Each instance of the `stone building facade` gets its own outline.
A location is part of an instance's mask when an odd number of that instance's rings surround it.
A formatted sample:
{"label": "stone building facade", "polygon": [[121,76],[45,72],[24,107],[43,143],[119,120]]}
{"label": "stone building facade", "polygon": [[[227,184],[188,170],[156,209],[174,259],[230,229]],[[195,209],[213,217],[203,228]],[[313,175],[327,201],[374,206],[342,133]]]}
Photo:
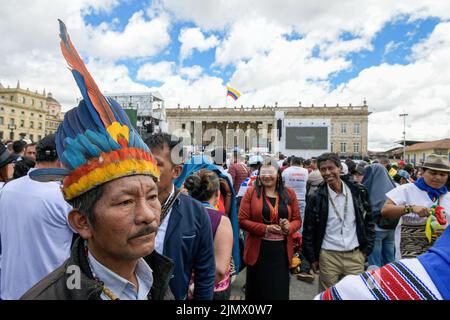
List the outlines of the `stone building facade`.
{"label": "stone building facade", "polygon": [[[233,146],[239,146],[247,152],[260,152],[275,153],[280,151],[288,155],[295,154],[309,157],[316,154],[304,154],[286,149],[283,138],[286,133],[285,127],[296,125],[310,125],[318,126],[322,125],[328,127],[329,141],[327,149],[322,151],[332,151],[337,153],[342,157],[352,157],[359,158],[367,155],[368,135],[368,117],[370,113],[365,100],[363,106],[309,107],[290,107],[268,106],[244,108],[209,108],[166,108],[166,114],[169,131],[180,136],[191,138],[192,145],[196,146],[196,149],[209,145],[222,144],[230,150]],[[218,137],[211,138],[215,131],[219,132]]]}
{"label": "stone building facade", "polygon": [[34,92],[20,88],[20,83],[18,82],[16,88],[5,88],[0,83],[0,141],[27,139],[36,142],[48,134],[56,131],[56,129],[62,121],[63,117],[60,104],[53,98],[51,93],[45,94],[45,91],[41,94],[36,91]]}

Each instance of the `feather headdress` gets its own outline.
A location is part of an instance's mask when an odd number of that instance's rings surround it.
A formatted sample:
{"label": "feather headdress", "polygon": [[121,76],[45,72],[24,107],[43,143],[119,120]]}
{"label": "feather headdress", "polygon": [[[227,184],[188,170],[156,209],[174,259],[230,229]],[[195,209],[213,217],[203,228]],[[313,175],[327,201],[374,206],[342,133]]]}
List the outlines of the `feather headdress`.
{"label": "feather headdress", "polygon": [[154,159],[148,147],[131,124],[127,115],[114,99],[104,97],[72,43],[64,23],[58,19],[60,27],[61,49],[83,97],[79,105],[66,113],[63,121],[58,128],[56,136],[56,145],[59,158],[65,169],[45,169],[33,171],[32,179],[43,181],[48,181],[58,179],[63,179],[63,192],[66,200],[72,199],[103,183],[125,176],[136,175],[150,175],[159,180],[159,172]]}

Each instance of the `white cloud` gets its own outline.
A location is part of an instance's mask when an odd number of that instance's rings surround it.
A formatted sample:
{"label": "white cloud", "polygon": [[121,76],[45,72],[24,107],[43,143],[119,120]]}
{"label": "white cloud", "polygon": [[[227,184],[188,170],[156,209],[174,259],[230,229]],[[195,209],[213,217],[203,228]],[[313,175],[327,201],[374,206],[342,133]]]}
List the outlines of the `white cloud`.
{"label": "white cloud", "polygon": [[200,52],[206,51],[217,46],[218,42],[219,42],[217,38],[213,35],[206,38],[199,28],[183,28],[180,32],[180,34],[178,39],[181,43],[180,54],[180,59],[184,60],[190,57],[194,49]]}
{"label": "white cloud", "polygon": [[203,69],[201,66],[195,65],[191,67],[184,67],[179,69],[180,74],[188,79],[194,80],[192,79],[198,79],[201,75],[203,71]]}
{"label": "white cloud", "polygon": [[155,64],[151,64],[149,63],[142,65],[139,69],[137,73],[137,80],[156,81],[160,81],[160,82],[164,81],[173,75],[174,62],[163,61]]}
{"label": "white cloud", "polygon": [[114,60],[124,58],[133,58],[154,56],[162,51],[170,42],[170,37],[168,31],[170,26],[170,22],[168,16],[163,14],[150,20],[149,21],[142,10],[133,14],[124,30],[121,32],[111,30],[104,24],[97,27],[88,26],[87,31],[89,36],[88,43],[84,48],[89,54],[104,59],[110,59]]}

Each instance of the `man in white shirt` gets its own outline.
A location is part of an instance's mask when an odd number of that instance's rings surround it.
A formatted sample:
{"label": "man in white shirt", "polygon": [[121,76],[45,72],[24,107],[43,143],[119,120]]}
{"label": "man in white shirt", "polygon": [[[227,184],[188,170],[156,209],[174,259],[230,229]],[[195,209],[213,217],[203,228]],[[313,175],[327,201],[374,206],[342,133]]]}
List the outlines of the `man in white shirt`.
{"label": "man in white shirt", "polygon": [[[64,199],[60,189],[61,184],[57,182],[50,182],[44,183],[31,180],[28,174],[5,185],[0,194],[0,201],[2,209],[0,213],[0,233],[2,248],[1,271],[1,300],[18,299],[36,283],[62,264],[70,256],[70,246],[74,234],[67,221],[71,206]],[[55,137],[53,133],[41,140],[37,147],[36,168],[57,168],[61,167],[56,151]]]}
{"label": "man in white shirt", "polygon": [[[293,156],[291,159],[290,167],[285,169],[282,174],[282,178],[285,184],[285,186],[294,189],[300,207],[301,219],[304,222],[304,217],[306,204],[305,200],[306,194],[306,186],[308,178],[308,170],[302,167],[302,162],[299,157]],[[303,228],[301,226],[300,233],[302,233]]]}
{"label": "man in white shirt", "polygon": [[374,223],[367,191],[364,186],[354,182],[341,180],[340,176],[341,168],[341,163],[338,156],[333,153],[324,153],[318,159],[318,166],[325,183],[320,185],[309,198],[307,202],[303,233],[303,252],[315,273],[320,269],[319,287],[320,292],[337,283],[342,276],[363,273],[366,258],[371,252],[373,247],[375,234],[374,229]]}

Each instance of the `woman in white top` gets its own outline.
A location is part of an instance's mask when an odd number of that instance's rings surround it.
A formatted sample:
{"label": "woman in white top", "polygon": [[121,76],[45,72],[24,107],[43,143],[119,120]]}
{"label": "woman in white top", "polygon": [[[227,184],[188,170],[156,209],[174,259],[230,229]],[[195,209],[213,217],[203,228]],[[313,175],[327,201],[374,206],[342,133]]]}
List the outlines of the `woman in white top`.
{"label": "woman in white top", "polygon": [[443,207],[448,214],[450,211],[450,194],[445,186],[448,179],[448,173],[450,172],[448,160],[443,156],[433,154],[428,156],[422,167],[423,171],[422,177],[414,183],[405,184],[394,189],[386,194],[388,199],[382,209],[381,214],[388,218],[395,218],[402,217],[402,237],[401,242],[402,254],[402,258],[414,257],[427,250],[430,245],[425,236],[425,226],[426,220],[430,213],[430,208],[434,205]]}

